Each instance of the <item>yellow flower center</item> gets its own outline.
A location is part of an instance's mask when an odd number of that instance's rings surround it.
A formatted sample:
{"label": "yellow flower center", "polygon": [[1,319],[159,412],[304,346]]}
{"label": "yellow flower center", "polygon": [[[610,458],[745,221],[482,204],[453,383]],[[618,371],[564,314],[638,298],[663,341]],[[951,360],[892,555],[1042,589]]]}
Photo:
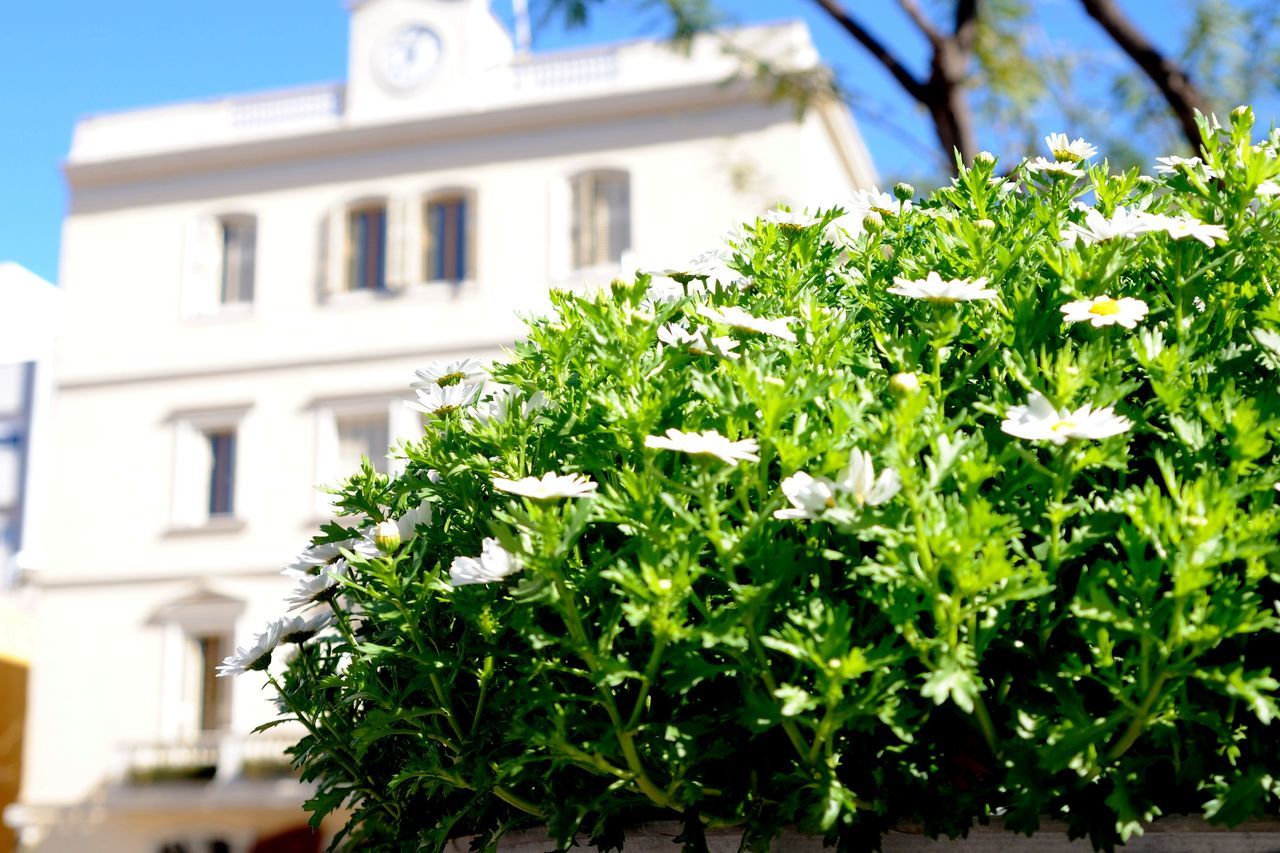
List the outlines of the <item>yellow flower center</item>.
{"label": "yellow flower center", "polygon": [[825,501],[825,506],[828,508],[834,508],[836,504],[834,496],[829,496]]}
{"label": "yellow flower center", "polygon": [[1056,149],[1052,152],[1056,161],[1061,162],[1080,163],[1083,158],[1073,150],[1067,149]]}
{"label": "yellow flower center", "polygon": [[870,210],[884,216],[892,216],[896,215],[896,211],[884,207],[872,206]]}
{"label": "yellow flower center", "polygon": [[1117,300],[1106,297],[1102,297],[1094,301],[1088,312],[1095,315],[1104,316],[1114,315],[1120,312],[1119,304]]}
{"label": "yellow flower center", "polygon": [[1051,427],[1051,431],[1056,432],[1072,429],[1077,425],[1073,421],[1067,420],[1060,420]]}
{"label": "yellow flower center", "polygon": [[446,387],[460,383],[465,378],[465,374],[461,372],[454,372],[441,376],[437,381],[438,387]]}

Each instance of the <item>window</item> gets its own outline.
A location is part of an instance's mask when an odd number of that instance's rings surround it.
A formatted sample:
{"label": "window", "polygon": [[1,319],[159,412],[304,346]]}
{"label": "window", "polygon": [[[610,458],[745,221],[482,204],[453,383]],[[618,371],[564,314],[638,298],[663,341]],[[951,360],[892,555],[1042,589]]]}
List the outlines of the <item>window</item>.
{"label": "window", "polygon": [[353,291],[380,290],[385,288],[386,278],[387,210],[384,203],[356,207],[348,213],[347,242],[347,288]]}
{"label": "window", "polygon": [[247,496],[240,483],[241,465],[241,422],[247,408],[233,410],[174,415],[175,432],[173,482],[173,532],[211,528],[230,529],[238,527],[247,512],[242,500]]}
{"label": "window", "polygon": [[630,199],[629,177],[627,173],[618,171],[584,173],[572,180],[572,224],[573,262],[575,269],[619,262],[624,252],[631,248]]}
{"label": "window", "polygon": [[425,234],[426,256],[425,260],[426,280],[431,281],[459,282],[472,277],[471,212],[472,207],[466,194],[459,193],[428,199],[425,211]]}
{"label": "window", "polygon": [[219,299],[221,305],[245,304],[253,302],[255,276],[256,234],[256,219],[248,216],[230,216],[221,218],[221,261]]}
{"label": "window", "polygon": [[384,474],[388,471],[387,456],[389,441],[389,430],[388,415],[385,410],[380,412],[345,414],[336,417],[337,439],[337,465],[340,477],[355,473],[359,468],[362,457],[367,457],[376,471]]}
{"label": "window", "polygon": [[234,515],[234,500],[236,441],[235,428],[223,427],[205,431],[204,435],[208,445],[209,470],[208,479],[208,514],[209,518],[230,516]]}
{"label": "window", "polygon": [[200,731],[219,731],[227,728],[230,722],[228,680],[218,678],[216,668],[233,651],[227,634],[207,634],[191,638],[196,660],[195,670],[198,676],[198,722]]}
{"label": "window", "polygon": [[146,623],[163,629],[160,729],[157,733],[161,739],[174,744],[197,742],[204,733],[226,731],[231,723],[233,679],[217,679],[216,668],[232,651],[238,622],[245,609],[245,602],[200,585],[180,597],[164,603],[152,612]]}
{"label": "window", "polygon": [[314,490],[312,510],[321,518],[331,517],[335,513],[334,495],[325,490],[345,481],[359,470],[361,457],[367,457],[375,470],[382,473],[396,473],[404,461],[387,458],[390,446],[404,440],[420,437],[422,430],[421,420],[414,411],[403,405],[401,396],[389,394],[385,396],[316,401],[314,405],[316,429]]}

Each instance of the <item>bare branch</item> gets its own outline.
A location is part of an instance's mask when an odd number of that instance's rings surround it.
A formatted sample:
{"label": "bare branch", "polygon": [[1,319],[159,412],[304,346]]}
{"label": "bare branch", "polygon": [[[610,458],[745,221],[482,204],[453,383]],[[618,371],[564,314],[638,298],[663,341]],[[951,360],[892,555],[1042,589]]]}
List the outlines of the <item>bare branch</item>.
{"label": "bare branch", "polygon": [[1165,55],[1137,29],[1113,0],[1081,0],[1082,5],[1090,16],[1101,25],[1112,38],[1159,89],[1182,128],[1183,134],[1194,150],[1199,150],[1201,139],[1195,120],[1195,111],[1208,112],[1207,102],[1180,66]]}
{"label": "bare branch", "polygon": [[839,0],[814,0],[822,9],[851,36],[866,48],[912,97],[918,101],[923,101],[926,96],[924,85],[872,34],[868,31],[845,10]]}
{"label": "bare branch", "polygon": [[977,36],[978,22],[978,0],[957,0],[954,31],[954,40],[959,49],[967,55],[972,49]]}
{"label": "bare branch", "polygon": [[897,0],[900,6],[922,32],[935,49],[940,48],[947,38],[940,32],[923,12],[914,0]]}

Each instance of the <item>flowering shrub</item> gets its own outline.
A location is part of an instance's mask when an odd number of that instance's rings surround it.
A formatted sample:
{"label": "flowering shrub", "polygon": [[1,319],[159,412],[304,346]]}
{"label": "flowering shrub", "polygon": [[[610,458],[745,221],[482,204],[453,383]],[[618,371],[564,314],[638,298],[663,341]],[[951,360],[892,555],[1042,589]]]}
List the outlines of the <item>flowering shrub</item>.
{"label": "flowering shrub", "polygon": [[[449,837],[475,834],[481,847],[515,826],[545,825],[562,848],[580,833],[602,849],[620,848],[626,825],[657,818],[684,820],[686,849],[701,850],[704,827],[740,827],[755,850],[786,825],[826,835],[845,849],[873,849],[885,828],[906,823],[951,836],[994,816],[1029,834],[1049,815],[1108,849],[1160,815],[1191,812],[1227,824],[1278,809],[1280,750],[1275,730],[1280,527],[1280,204],[1275,200],[1279,136],[1251,144],[1252,114],[1238,109],[1227,128],[1206,124],[1202,159],[1164,159],[1157,177],[1108,173],[1086,142],[1050,137],[1050,155],[1002,176],[989,155],[925,201],[871,192],[820,214],[774,211],[730,241],[730,251],[585,295],[553,294],[554,314],[533,323],[506,363],[433,365],[416,383],[426,436],[399,449],[406,469],[390,479],[365,467],[340,495],[352,525],[329,525],[294,565],[305,619],[275,626],[227,669],[267,669],[285,718],[308,729],[292,755],[319,790],[308,806],[318,818],[347,805],[347,838],[361,849],[440,849]],[[284,636],[298,643],[285,668],[268,666]]]}

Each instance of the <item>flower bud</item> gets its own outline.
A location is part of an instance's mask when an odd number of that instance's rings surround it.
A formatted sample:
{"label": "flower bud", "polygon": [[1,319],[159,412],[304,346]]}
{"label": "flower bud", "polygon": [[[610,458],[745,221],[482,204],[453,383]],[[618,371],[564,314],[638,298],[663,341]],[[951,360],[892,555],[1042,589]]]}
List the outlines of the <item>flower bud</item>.
{"label": "flower bud", "polygon": [[913,373],[900,372],[893,375],[889,381],[889,389],[897,396],[903,397],[911,395],[919,391],[921,386],[918,377]]}
{"label": "flower bud", "polygon": [[990,219],[983,218],[975,221],[974,225],[981,230],[988,231],[994,230],[996,228],[996,224]]}
{"label": "flower bud", "polygon": [[884,225],[884,220],[882,216],[874,211],[870,211],[863,219],[862,225],[867,231],[876,232],[882,229]]}
{"label": "flower bud", "polygon": [[977,153],[974,157],[974,164],[988,167],[996,165],[997,160],[996,156],[990,152],[985,150]]}
{"label": "flower bud", "polygon": [[1235,128],[1245,130],[1251,130],[1254,124],[1254,113],[1251,107],[1247,105],[1241,105],[1233,109],[1230,114],[1231,123]]}
{"label": "flower bud", "polygon": [[374,545],[384,554],[390,554],[396,550],[401,543],[401,537],[398,525],[393,521],[388,520],[380,523],[374,529]]}
{"label": "flower bud", "polygon": [[911,184],[904,182],[895,183],[893,190],[894,197],[900,201],[907,201],[913,198],[915,194],[915,189]]}

